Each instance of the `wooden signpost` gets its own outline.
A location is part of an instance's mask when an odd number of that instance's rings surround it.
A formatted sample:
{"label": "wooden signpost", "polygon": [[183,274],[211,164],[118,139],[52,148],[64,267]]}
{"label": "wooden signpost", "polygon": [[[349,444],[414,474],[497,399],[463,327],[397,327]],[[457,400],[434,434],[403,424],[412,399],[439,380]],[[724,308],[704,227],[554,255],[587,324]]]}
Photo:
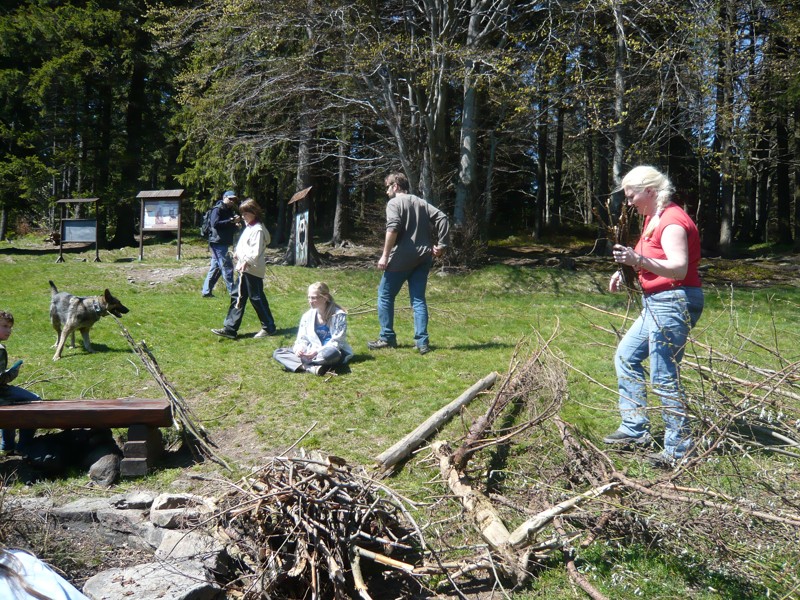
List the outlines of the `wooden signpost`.
{"label": "wooden signpost", "polygon": [[310,203],[310,194],[312,185],[300,191],[296,192],[288,202],[289,205],[296,204],[295,211],[295,247],[294,264],[297,266],[310,266],[309,261],[311,241],[310,221],[309,217]]}

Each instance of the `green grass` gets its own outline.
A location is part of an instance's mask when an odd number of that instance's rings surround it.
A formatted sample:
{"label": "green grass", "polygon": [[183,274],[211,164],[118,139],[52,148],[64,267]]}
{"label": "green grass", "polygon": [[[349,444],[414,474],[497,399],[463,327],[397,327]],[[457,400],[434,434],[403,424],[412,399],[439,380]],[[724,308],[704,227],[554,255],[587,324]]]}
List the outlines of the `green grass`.
{"label": "green grass", "polygon": [[[423,357],[414,352],[412,319],[404,289],[398,297],[396,320],[400,349],[369,353],[365,343],[378,334],[375,299],[380,273],[374,269],[317,269],[271,266],[264,285],[280,332],[275,338],[228,340],[213,336],[208,329],[221,326],[228,300],[221,284],[212,300],[199,296],[207,258],[205,244],[184,241],[180,262],[174,244],[146,245],[143,262],[138,260],[138,248],[101,252],[101,263],[92,262],[93,252],[67,254],[65,263],[55,263],[56,251],[43,252],[18,242],[0,244],[0,307],[15,313],[14,333],[6,344],[11,358],[25,360],[20,380],[45,398],[160,397],[161,393],[110,318],[103,319],[91,331],[97,354],[67,348],[61,361],[51,361],[55,336],[48,319],[49,279],[62,290],[86,296],[108,288],[132,310],[122,321],[135,340],[146,342],[166,376],[224,448],[254,458],[290,446],[309,430],[301,445],[322,449],[368,467],[377,455],[479,379],[493,371],[505,372],[520,340],[537,333],[546,338],[556,335],[551,348],[575,368],[568,372],[569,396],[561,415],[595,443],[619,423],[614,395],[613,336],[601,330],[621,327],[620,319],[586,308],[583,303],[621,314],[627,309],[624,296],[605,293],[611,266],[573,271],[493,265],[474,272],[455,274],[431,273],[428,291],[432,353]],[[596,586],[613,598],[725,598],[766,596],[708,569],[701,560],[692,568],[650,550],[633,546],[627,550],[594,548],[578,561]],[[787,361],[797,360],[796,318],[800,292],[788,287],[753,290],[708,286],[706,311],[695,335],[724,349],[737,350],[736,332],[744,332],[772,347],[780,339]],[[306,308],[306,285],[320,279],[329,283],[338,302],[350,310],[350,340],[356,352],[350,373],[329,379],[283,372],[270,355],[276,347],[292,344],[300,315]],[[444,493],[432,465],[414,458],[389,483],[399,491],[421,501]],[[579,598],[560,568],[545,568],[527,589],[513,594],[515,598]],[[78,475],[63,482],[40,484],[27,491],[13,484],[11,493],[80,494],[86,476]],[[457,441],[484,405],[479,401],[442,430],[436,438]],[[136,482],[122,482],[119,487],[165,488],[184,473],[179,469],[164,469]],[[509,458],[508,470],[536,473],[536,458],[523,440]],[[240,333],[256,332],[260,325],[249,306]],[[214,464],[191,467],[200,472],[215,470]]]}

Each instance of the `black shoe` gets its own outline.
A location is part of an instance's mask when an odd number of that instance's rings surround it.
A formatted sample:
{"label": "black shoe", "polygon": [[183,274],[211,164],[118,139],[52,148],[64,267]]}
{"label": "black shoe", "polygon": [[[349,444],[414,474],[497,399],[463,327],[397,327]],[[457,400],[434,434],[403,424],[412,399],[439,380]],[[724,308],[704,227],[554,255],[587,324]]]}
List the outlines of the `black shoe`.
{"label": "black shoe", "polygon": [[216,335],[230,339],[237,339],[237,333],[224,329],[211,329],[211,332]]}
{"label": "black shoe", "polygon": [[646,432],[640,436],[631,436],[618,430],[602,438],[605,444],[627,446],[634,445],[644,447],[650,446],[653,441],[652,436],[647,432]]}
{"label": "black shoe", "polygon": [[418,346],[417,348],[420,355],[424,355],[430,352],[431,350],[430,346],[427,344],[423,344],[425,345]]}
{"label": "black shoe", "polygon": [[212,298],[215,296],[211,293],[205,293],[207,294],[202,294],[202,297],[205,298]]}
{"label": "black shoe", "polygon": [[661,469],[669,470],[673,469],[676,463],[675,459],[662,452],[656,453],[651,453],[647,455],[647,460],[651,466]]}
{"label": "black shoe", "polygon": [[396,348],[397,346],[396,341],[390,341],[380,338],[374,341],[367,342],[368,349],[373,350],[388,348]]}

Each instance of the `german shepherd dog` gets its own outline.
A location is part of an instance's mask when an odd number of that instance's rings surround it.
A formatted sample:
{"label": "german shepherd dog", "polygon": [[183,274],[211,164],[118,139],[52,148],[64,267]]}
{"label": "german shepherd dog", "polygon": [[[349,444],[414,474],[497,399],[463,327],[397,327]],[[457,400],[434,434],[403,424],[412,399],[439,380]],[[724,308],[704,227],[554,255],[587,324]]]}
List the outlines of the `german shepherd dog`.
{"label": "german shepherd dog", "polygon": [[71,336],[71,347],[75,349],[75,331],[80,331],[83,338],[83,345],[87,352],[93,352],[89,336],[89,330],[100,318],[109,314],[120,317],[130,311],[106,288],[103,294],[96,296],[83,297],[75,296],[66,292],[59,292],[54,283],[49,281],[51,289],[50,319],[53,327],[57,333],[57,339],[54,346],[56,350],[52,360],[59,361],[68,336]]}

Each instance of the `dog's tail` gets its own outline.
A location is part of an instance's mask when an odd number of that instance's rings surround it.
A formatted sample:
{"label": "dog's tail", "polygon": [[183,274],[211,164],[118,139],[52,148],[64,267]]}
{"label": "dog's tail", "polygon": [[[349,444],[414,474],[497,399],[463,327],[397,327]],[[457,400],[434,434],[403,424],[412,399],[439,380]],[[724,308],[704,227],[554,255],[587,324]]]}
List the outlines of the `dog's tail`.
{"label": "dog's tail", "polygon": [[56,286],[51,279],[50,281],[49,279],[49,284],[51,289],[51,293],[53,294],[57,294],[58,292],[58,290]]}

